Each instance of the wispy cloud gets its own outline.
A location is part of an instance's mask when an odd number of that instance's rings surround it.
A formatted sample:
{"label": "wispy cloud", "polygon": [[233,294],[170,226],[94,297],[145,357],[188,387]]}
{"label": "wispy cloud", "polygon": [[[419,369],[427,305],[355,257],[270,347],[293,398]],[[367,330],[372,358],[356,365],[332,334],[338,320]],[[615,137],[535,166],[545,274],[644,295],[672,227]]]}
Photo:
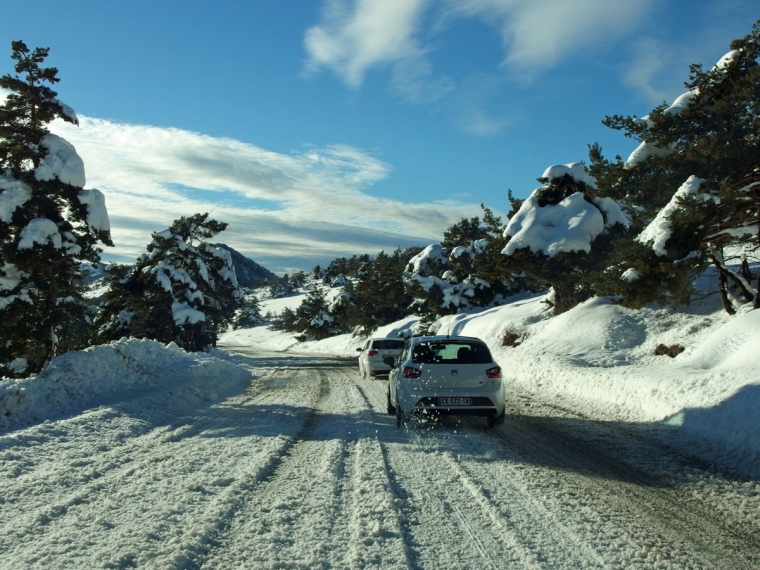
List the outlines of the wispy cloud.
{"label": "wispy cloud", "polygon": [[277,271],[295,267],[308,268],[340,256],[438,241],[444,230],[463,216],[477,215],[478,205],[456,202],[413,204],[370,196],[363,190],[392,174],[391,166],[361,150],[345,145],[311,148],[291,154],[281,154],[233,139],[218,138],[179,129],[123,124],[80,116],[80,128],[58,121],[52,124],[52,130],[72,143],[85,162],[88,186],[105,192],[116,248],[105,253],[111,258],[130,262],[146,248],[151,232],[165,229],[178,216],[213,210],[213,217],[231,224],[220,239]]}
{"label": "wispy cloud", "polygon": [[627,64],[623,73],[623,83],[644,95],[652,104],[656,105],[671,98],[678,93],[670,93],[657,85],[662,85],[661,76],[664,70],[673,68],[671,50],[665,49],[661,41],[651,38],[640,38],[632,44],[632,60]]}
{"label": "wispy cloud", "polygon": [[[623,3],[604,0],[448,0],[439,3],[428,0],[324,0],[320,23],[305,31],[304,44],[308,57],[304,70],[311,75],[325,68],[335,73],[351,88],[359,88],[367,74],[374,70],[386,69],[390,71],[390,86],[397,95],[415,104],[445,101],[453,123],[471,134],[486,135],[500,131],[509,124],[508,120],[489,111],[486,94],[495,91],[488,87],[475,97],[471,77],[451,78],[434,69],[430,57],[436,46],[443,45],[447,31],[456,19],[473,18],[486,22],[501,37],[503,46],[502,69],[493,69],[494,77],[516,78],[526,84],[569,57],[613,43],[640,26],[655,0]],[[466,96],[457,96],[462,89],[470,91]]]}
{"label": "wispy cloud", "polygon": [[309,56],[305,68],[306,75],[313,74],[324,68],[334,71],[350,88],[357,88],[361,86],[367,73],[373,68],[385,68],[391,71],[391,85],[395,93],[412,103],[426,103],[439,100],[455,88],[453,82],[445,76],[434,76],[428,56],[429,48],[423,46],[416,34],[422,27],[420,20],[431,0],[324,0],[320,23],[305,31],[304,46]]}
{"label": "wispy cloud", "polygon": [[503,64],[527,80],[534,78],[555,66],[563,59],[616,41],[636,29],[642,22],[654,4],[654,0],[641,0],[637,2],[610,2],[606,0],[576,0],[572,2],[564,0],[447,0],[448,17],[465,16],[482,18],[496,28],[501,35],[505,52]]}

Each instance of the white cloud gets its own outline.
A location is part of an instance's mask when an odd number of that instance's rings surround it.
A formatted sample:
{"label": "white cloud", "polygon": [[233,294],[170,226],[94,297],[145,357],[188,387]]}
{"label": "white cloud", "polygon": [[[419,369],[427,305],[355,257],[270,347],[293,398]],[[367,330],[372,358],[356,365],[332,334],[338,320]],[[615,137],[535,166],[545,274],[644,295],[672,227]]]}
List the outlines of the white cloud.
{"label": "white cloud", "polygon": [[612,2],[606,0],[521,0],[447,0],[448,17],[460,16],[481,17],[496,27],[501,35],[505,51],[504,64],[527,79],[534,77],[558,64],[561,59],[615,40],[634,30],[642,22],[655,0],[641,0],[637,2]]}
{"label": "white cloud", "polygon": [[[641,0],[637,2],[611,2],[603,0],[445,0],[439,3],[427,0],[324,0],[320,23],[305,31],[304,46],[308,55],[306,71],[313,74],[324,68],[333,71],[351,88],[360,88],[366,75],[376,69],[389,69],[391,89],[406,100],[416,103],[439,102],[452,93],[465,89],[472,78],[467,76],[455,80],[434,69],[430,57],[435,46],[447,40],[446,33],[456,19],[474,18],[484,21],[500,35],[503,44],[502,69],[493,71],[496,76],[529,82],[570,56],[602,49],[629,33],[642,23],[655,0]],[[471,96],[459,97],[447,105],[455,124],[471,134],[486,135],[501,131],[510,121],[489,111],[486,100],[475,101]]]}
{"label": "white cloud", "polygon": [[428,0],[326,0],[323,6],[321,24],[306,30],[304,44],[310,58],[306,68],[314,71],[322,67],[330,68],[342,77],[346,83],[353,87],[360,86],[368,69],[374,66],[385,66],[404,61],[413,60],[421,56],[421,49],[414,35],[419,25],[419,17]]}
{"label": "white cloud", "polygon": [[[425,23],[447,21],[465,17],[482,19],[495,28],[502,38],[505,51],[503,61],[510,68],[531,76],[553,67],[564,57],[620,38],[638,27],[654,4],[654,0],[641,0],[637,2],[610,2],[606,0],[448,0],[440,4],[425,0],[324,0],[321,24],[308,29],[305,34],[304,45],[308,54],[307,69],[312,72],[325,68],[333,70],[351,87],[359,87],[368,71],[372,68],[394,66],[394,83],[400,87],[405,78],[418,89],[421,79],[437,82],[426,54],[431,48],[422,44],[421,39],[429,30],[422,29]],[[436,13],[437,17],[426,20],[422,17],[428,9]],[[434,25],[436,33],[445,33],[446,26]],[[447,89],[453,86],[446,80]]]}
{"label": "white cloud", "polygon": [[[661,80],[664,71],[673,71],[674,65],[672,54],[661,42],[652,38],[640,38],[633,43],[633,56],[631,62],[626,67],[623,73],[623,83],[627,86],[634,88],[645,96],[652,104],[656,105],[668,100],[679,93],[669,93],[655,85],[662,84]],[[683,92],[682,80],[679,84]]]}
{"label": "white cloud", "polygon": [[391,166],[358,149],[341,144],[285,155],[232,139],[217,138],[178,129],[122,124],[80,116],[80,128],[56,120],[50,128],[73,144],[85,163],[88,188],[98,188],[105,193],[116,249],[106,249],[105,256],[129,262],[145,249],[152,232],[167,228],[176,217],[213,210],[212,217],[231,224],[220,239],[262,263],[269,259],[274,271],[293,266],[305,268],[342,256],[439,241],[444,230],[463,216],[478,215],[478,205],[455,202],[412,204],[370,196],[362,190],[390,175]]}

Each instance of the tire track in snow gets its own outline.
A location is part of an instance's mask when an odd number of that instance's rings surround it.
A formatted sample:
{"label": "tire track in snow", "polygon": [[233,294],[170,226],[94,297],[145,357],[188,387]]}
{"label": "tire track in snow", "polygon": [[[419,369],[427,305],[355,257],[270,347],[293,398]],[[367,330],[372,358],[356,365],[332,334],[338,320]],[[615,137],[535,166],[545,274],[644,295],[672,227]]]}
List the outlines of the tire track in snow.
{"label": "tire track in snow", "polygon": [[525,493],[542,499],[548,509],[578,531],[609,564],[648,568],[654,563],[670,568],[756,568],[760,558],[760,551],[755,548],[756,538],[746,541],[726,533],[698,503],[680,495],[679,490],[657,485],[654,479],[565,434],[548,429],[537,421],[522,425],[519,419],[511,419],[503,429],[485,433],[486,437],[498,445],[498,453],[510,460],[507,478],[525,489]]}
{"label": "tire track in snow", "polygon": [[605,568],[605,563],[600,554],[563,523],[533,495],[515,483],[514,479],[490,464],[484,469],[475,464],[454,457],[453,453],[449,451],[444,454],[459,477],[459,481],[469,492],[498,528],[502,528],[506,534],[513,535],[510,540],[526,546],[533,552],[542,567],[564,568],[594,567]]}
{"label": "tire track in snow", "polygon": [[[35,524],[10,544],[24,546],[23,536],[35,535],[35,549],[27,559],[31,565],[44,560],[44,552],[56,550],[61,532],[66,532],[66,524],[92,526],[90,536],[106,543],[116,543],[115,551],[124,550],[123,544],[133,544],[130,552],[117,556],[117,566],[120,559],[164,561],[165,567],[187,562],[198,549],[218,532],[219,521],[224,521],[235,508],[238,496],[272,470],[272,459],[280,455],[293,439],[286,436],[271,437],[261,453],[249,455],[238,447],[235,433],[244,434],[250,420],[245,408],[238,405],[268,399],[268,395],[259,393],[248,402],[235,402],[227,415],[223,407],[202,428],[203,437],[184,438],[177,442],[158,442],[159,454],[155,448],[149,450],[141,461],[111,473],[110,477],[77,490],[73,499],[53,510],[54,518],[42,516]],[[188,536],[167,536],[167,532],[177,534],[170,528],[190,519],[199,509],[204,515],[188,524]],[[90,565],[73,551],[66,559],[72,567],[79,561],[85,567]],[[142,505],[138,497],[146,498],[156,496],[155,504]],[[166,493],[176,496],[180,505],[166,503]],[[123,525],[124,510],[130,513],[131,525]],[[75,520],[67,524],[60,518],[70,514]],[[214,438],[219,433],[232,433],[232,438]],[[215,444],[217,455],[207,452],[209,444]],[[144,538],[136,540],[134,524]],[[303,424],[304,418],[293,417],[297,426]],[[209,513],[217,518],[209,522],[203,520]],[[225,474],[223,465],[233,468]],[[188,483],[199,478],[202,484]],[[150,520],[145,520],[145,512],[150,513]]]}
{"label": "tire track in snow", "polygon": [[372,567],[383,568],[408,566],[405,545],[379,445],[376,440],[373,419],[353,381],[345,378],[344,370],[330,370],[329,397],[322,401],[312,418],[312,425],[301,435],[269,478],[254,490],[244,509],[236,513],[231,525],[219,544],[197,565],[205,568],[225,568],[244,560],[247,565],[257,567]]}
{"label": "tire track in snow", "polygon": [[432,568],[467,568],[498,567],[541,568],[540,560],[520,540],[518,536],[505,532],[501,516],[485,505],[474,502],[472,492],[461,482],[461,474],[456,472],[437,438],[439,434],[419,432],[413,428],[399,430],[399,443],[390,442],[384,445],[397,493],[404,501],[402,511],[408,520],[407,526],[413,567]]}

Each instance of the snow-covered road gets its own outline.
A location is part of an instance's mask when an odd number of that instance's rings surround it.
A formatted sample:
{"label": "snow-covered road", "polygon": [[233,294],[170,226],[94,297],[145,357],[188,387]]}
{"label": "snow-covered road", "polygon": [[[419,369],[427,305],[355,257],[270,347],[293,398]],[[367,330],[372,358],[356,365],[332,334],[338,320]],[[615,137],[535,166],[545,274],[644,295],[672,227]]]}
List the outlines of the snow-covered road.
{"label": "snow-covered road", "polygon": [[598,568],[760,568],[760,484],[727,475],[673,450],[647,426],[595,422],[514,393],[510,397],[510,417],[504,426],[490,431],[479,417],[399,430],[385,411],[385,380],[361,381],[353,361],[254,353],[231,347],[232,360],[252,370],[252,380],[199,402],[177,401],[169,388],[0,436],[0,568]]}

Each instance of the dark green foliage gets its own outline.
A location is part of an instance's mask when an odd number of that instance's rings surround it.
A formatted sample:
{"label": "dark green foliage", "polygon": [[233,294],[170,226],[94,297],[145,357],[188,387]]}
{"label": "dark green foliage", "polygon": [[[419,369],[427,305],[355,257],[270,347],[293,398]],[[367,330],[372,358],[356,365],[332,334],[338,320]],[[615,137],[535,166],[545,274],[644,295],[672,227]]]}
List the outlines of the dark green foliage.
{"label": "dark green foliage", "polygon": [[100,310],[96,323],[100,340],[107,341],[129,336],[154,339],[164,343],[172,342],[189,351],[198,351],[216,342],[217,332],[224,329],[229,325],[241,303],[242,291],[238,286],[235,272],[230,255],[226,250],[209,245],[205,242],[225,229],[227,224],[209,218],[207,213],[177,219],[168,230],[153,234],[153,240],[134,265],[125,270],[112,268],[111,288]]}
{"label": "dark green foliage", "polygon": [[[646,120],[616,115],[605,119],[606,126],[624,131],[626,135],[654,145],[661,156],[649,158],[626,167],[619,158],[614,164],[604,159],[598,146],[591,147],[591,171],[609,194],[625,200],[639,209],[634,228],[640,230],[670,201],[678,188],[691,176],[701,179],[699,192],[675,200],[669,219],[672,230],[663,255],[657,255],[649,248],[619,245],[604,290],[609,294],[623,295],[621,303],[637,308],[653,301],[681,303],[690,297],[690,280],[710,263],[718,270],[722,302],[729,313],[736,311],[728,290],[728,284],[735,286],[744,300],[760,308],[758,288],[747,271],[743,276],[731,266],[741,259],[725,259],[725,250],[743,251],[743,255],[757,256],[760,217],[760,21],[748,36],[732,43],[731,50],[739,50],[720,66],[705,72],[700,65],[692,65],[690,78],[686,85],[691,94],[688,104],[673,109],[664,104],[654,110]],[[629,268],[635,268],[641,277],[629,283],[617,279]]]}
{"label": "dark green foliage", "polygon": [[[17,75],[6,74],[0,80],[0,87],[11,91],[0,109],[0,191],[5,199],[18,206],[0,221],[0,375],[22,375],[38,372],[56,354],[86,346],[89,339],[89,316],[83,300],[81,260],[97,262],[99,258],[98,242],[113,246],[108,229],[96,229],[88,223],[89,208],[79,197],[93,196],[96,190],[83,194],[79,179],[60,180],[58,171],[36,172],[50,151],[49,144],[70,145],[48,133],[47,124],[57,118],[76,124],[76,117],[72,110],[56,99],[56,93],[49,86],[58,82],[57,69],[41,67],[50,50],[40,47],[31,52],[22,41],[14,41],[11,48]],[[36,228],[46,228],[42,241],[25,239]]]}
{"label": "dark green foliage", "polygon": [[[306,298],[296,310],[285,309],[277,316],[271,319],[270,329],[298,333],[298,340],[320,339],[353,331],[363,335],[369,335],[378,327],[405,317],[411,299],[405,292],[402,276],[408,260],[419,252],[419,248],[409,248],[405,250],[397,249],[391,255],[381,251],[374,259],[367,255],[355,256],[348,260],[341,258],[335,260],[322,272],[312,274],[314,282]],[[317,283],[320,279],[342,289],[329,303],[325,297],[325,289]],[[348,272],[352,277],[347,279],[341,270]],[[355,264],[361,262],[360,267]]]}
{"label": "dark green foliage", "polygon": [[309,290],[305,299],[293,314],[293,317],[286,316],[287,319],[292,319],[287,330],[291,332],[297,332],[296,339],[300,342],[311,340],[319,340],[344,333],[349,332],[349,328],[336,320],[331,310],[331,303],[327,301],[325,288],[315,283]]}
{"label": "dark green foliage", "polygon": [[280,313],[280,314],[271,318],[271,323],[268,327],[272,330],[279,331],[294,332],[298,330],[296,315],[294,311],[288,307],[285,307]]}
{"label": "dark green foliage", "polygon": [[354,255],[350,258],[341,257],[333,260],[323,272],[323,278],[327,284],[332,284],[332,281],[342,275],[347,278],[349,277],[358,278],[360,270],[363,266],[371,261],[371,257],[366,253],[361,255]]}
{"label": "dark green foliage", "polygon": [[235,330],[255,327],[263,324],[265,320],[260,313],[260,309],[257,297],[249,288],[242,299],[240,306],[235,313],[231,323],[231,328]]}
{"label": "dark green foliage", "polygon": [[420,248],[410,248],[403,251],[399,248],[389,255],[382,251],[374,259],[364,264],[359,271],[359,277],[355,284],[345,289],[349,296],[350,304],[345,313],[351,327],[359,326],[361,334],[368,335],[378,327],[395,321],[407,315],[411,297],[406,293],[403,281],[403,271],[410,258],[417,254]]}

